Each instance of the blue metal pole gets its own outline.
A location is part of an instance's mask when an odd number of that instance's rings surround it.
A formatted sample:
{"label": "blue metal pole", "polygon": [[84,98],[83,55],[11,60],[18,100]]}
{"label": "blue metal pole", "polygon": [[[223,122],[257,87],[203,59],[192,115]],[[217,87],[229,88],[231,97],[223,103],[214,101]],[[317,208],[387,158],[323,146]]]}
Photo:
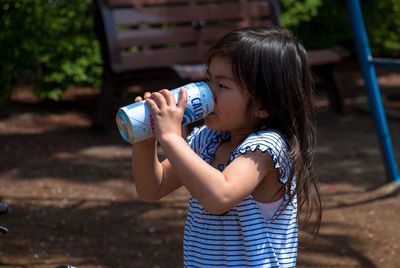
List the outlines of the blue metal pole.
{"label": "blue metal pole", "polygon": [[384,67],[395,68],[400,68],[400,60],[394,59],[382,58],[378,58],[374,57],[372,60],[372,63],[376,66],[380,67],[380,66]]}
{"label": "blue metal pole", "polygon": [[347,0],[348,11],[350,12],[349,16],[351,20],[355,43],[364,79],[371,110],[377,131],[384,157],[387,172],[391,180],[400,183],[400,177],[398,171],[398,167],[391,140],[390,133],[387,123],[378,83],[377,81],[375,67],[373,61],[365,28],[360,4],[359,0]]}

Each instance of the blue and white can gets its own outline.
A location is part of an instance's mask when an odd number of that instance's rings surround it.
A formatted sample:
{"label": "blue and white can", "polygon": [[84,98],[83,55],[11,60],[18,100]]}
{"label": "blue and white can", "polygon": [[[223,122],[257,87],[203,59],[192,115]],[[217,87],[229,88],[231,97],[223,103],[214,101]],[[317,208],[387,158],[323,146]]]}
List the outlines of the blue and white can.
{"label": "blue and white can", "polygon": [[[124,140],[132,144],[152,137],[154,134],[151,112],[147,105],[145,100],[119,108],[116,117],[116,121],[120,134]],[[188,94],[188,99],[182,122],[182,126],[202,119],[214,111],[214,98],[208,85],[204,82],[194,82],[172,90],[171,91],[178,103],[179,93],[182,88],[186,89]]]}

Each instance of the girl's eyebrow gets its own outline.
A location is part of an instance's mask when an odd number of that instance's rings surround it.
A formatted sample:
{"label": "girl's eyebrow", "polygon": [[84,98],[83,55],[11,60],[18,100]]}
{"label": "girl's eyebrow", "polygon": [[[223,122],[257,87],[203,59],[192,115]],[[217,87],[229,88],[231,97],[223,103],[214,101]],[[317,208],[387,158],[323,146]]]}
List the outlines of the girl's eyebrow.
{"label": "girl's eyebrow", "polygon": [[207,68],[206,74],[208,77],[212,77],[218,79],[225,79],[234,81],[234,78],[229,76],[223,75],[211,75],[210,71]]}
{"label": "girl's eyebrow", "polygon": [[216,77],[217,79],[221,79],[235,81],[233,77],[221,75],[217,75]]}

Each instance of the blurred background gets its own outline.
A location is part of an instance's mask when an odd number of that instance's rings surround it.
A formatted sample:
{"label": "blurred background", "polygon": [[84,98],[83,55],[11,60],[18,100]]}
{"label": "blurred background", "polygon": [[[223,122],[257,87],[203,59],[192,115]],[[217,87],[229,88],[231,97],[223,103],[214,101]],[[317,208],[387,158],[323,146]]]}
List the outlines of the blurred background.
{"label": "blurred background", "polygon": [[[6,225],[10,233],[0,236],[0,267],[54,267],[65,262],[80,267],[182,267],[182,233],[186,211],[187,192],[183,189],[155,204],[138,202],[131,176],[130,161],[130,146],[119,137],[113,118],[115,110],[110,111],[107,129],[93,129],[93,118],[101,92],[103,62],[99,39],[95,32],[93,0],[0,0],[0,201],[10,204],[9,214],[0,217],[0,225]],[[335,66],[335,76],[340,86],[344,109],[339,112],[330,109],[327,86],[322,77],[316,77],[319,106],[318,116],[319,134],[315,165],[316,172],[321,182],[325,212],[319,236],[314,241],[309,237],[307,226],[302,230],[298,267],[396,267],[400,264],[399,253],[400,201],[398,185],[388,181],[359,66],[345,1],[301,0],[280,0],[281,24],[293,31],[307,49],[342,47],[350,56]],[[379,1],[365,0],[361,4],[372,52],[375,56],[400,58],[400,1],[394,0]],[[378,79],[397,158],[400,152],[400,69],[382,68],[378,70]],[[130,89],[120,92],[121,103],[129,103],[139,91],[132,84]],[[158,80],[161,89],[168,81]]]}

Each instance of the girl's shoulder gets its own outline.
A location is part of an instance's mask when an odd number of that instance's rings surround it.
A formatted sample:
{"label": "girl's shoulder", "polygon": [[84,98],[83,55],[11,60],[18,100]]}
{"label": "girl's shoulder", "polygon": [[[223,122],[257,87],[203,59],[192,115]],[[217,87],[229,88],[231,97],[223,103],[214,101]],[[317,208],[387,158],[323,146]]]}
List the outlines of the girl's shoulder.
{"label": "girl's shoulder", "polygon": [[245,140],[237,147],[237,151],[245,150],[246,152],[250,147],[253,152],[256,148],[261,150],[269,148],[275,151],[281,151],[285,152],[288,148],[285,138],[279,131],[271,129],[265,129],[267,128],[254,132],[247,136]]}
{"label": "girl's shoulder", "polygon": [[280,181],[284,183],[287,179],[291,168],[291,162],[289,154],[289,149],[286,141],[283,135],[279,131],[271,129],[262,129],[247,136],[247,137],[235,150],[231,156],[230,162],[239,156],[251,151],[251,152],[260,151],[271,157],[275,167],[280,171]]}

